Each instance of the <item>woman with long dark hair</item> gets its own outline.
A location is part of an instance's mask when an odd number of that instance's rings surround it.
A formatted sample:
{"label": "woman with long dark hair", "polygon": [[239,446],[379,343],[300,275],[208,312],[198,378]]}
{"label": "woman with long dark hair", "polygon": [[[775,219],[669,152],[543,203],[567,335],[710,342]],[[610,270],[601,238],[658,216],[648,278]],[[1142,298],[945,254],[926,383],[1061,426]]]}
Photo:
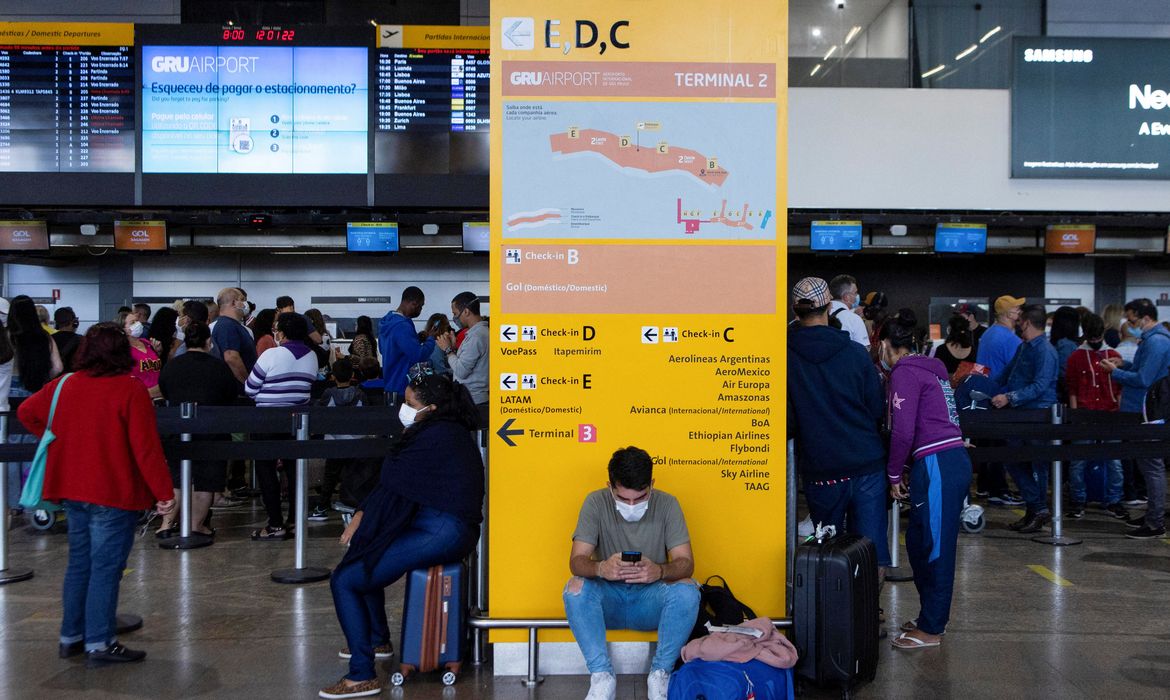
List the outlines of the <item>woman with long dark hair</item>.
{"label": "woman with long dark hair", "polygon": [[1058,391],[1060,396],[1066,399],[1067,395],[1065,383],[1067,364],[1070,357],[1081,343],[1080,316],[1073,307],[1063,306],[1054,311],[1053,316],[1050,341],[1057,351],[1058,385]]}
{"label": "woman with long dark hair", "polygon": [[266,351],[279,346],[273,335],[278,314],[276,309],[266,308],[256,314],[252,328],[256,345],[257,356],[261,355]]}
{"label": "woman with long dark hair", "polygon": [[75,357],[74,372],[44,386],[20,405],[17,417],[38,438],[46,431],[54,395],[59,392],[52,427],[56,437],[49,450],[41,498],[62,504],[68,516],[69,557],[63,588],[63,613],[59,652],[62,658],[86,653],[88,667],[143,660],[145,652],[128,649],[116,641],[114,622],[120,581],[134,540],[135,527],[142,510],[157,504],[158,512],[165,515],[174,509],[172,485],[158,432],[153,404],[143,383],[129,375],[133,364],[128,337],[116,323],[99,323],[88,330]]}
{"label": "woman with long dark hair", "polygon": [[421,363],[410,368],[400,418],[406,430],[383,465],[378,485],[362,504],[340,539],[350,548],[333,574],[331,585],[338,618],[348,643],[341,656],[350,659],[349,674],[319,693],[323,698],[349,698],[375,694],[382,688],[374,667],[375,658],[392,655],[385,609],[385,588],[412,570],[460,560],[475,548],[482,518],[484,483],[482,459],[471,433],[478,424],[478,413],[466,389],[446,376],[436,375],[428,363]]}
{"label": "woman with long dark hair", "polygon": [[947,335],[944,343],[935,348],[933,356],[941,361],[946,368],[948,375],[953,375],[963,360],[974,360],[973,337],[967,319],[960,315],[953,315],[949,321]]}
{"label": "woman with long dark hair", "polygon": [[909,650],[940,646],[949,618],[953,591],[960,515],[973,472],[964,444],[948,373],[940,360],[915,354],[914,327],[892,320],[885,325],[879,351],[883,362],[892,368],[887,386],[890,422],[890,444],[887,469],[891,497],[911,502],[910,519],[906,534],[906,546],[921,604],[918,617],[901,625],[902,633],[891,642],[896,649]]}
{"label": "woman with long dark hair", "polygon": [[356,326],[353,339],[349,349],[349,354],[357,359],[358,364],[364,358],[378,359],[377,346],[378,342],[372,327],[372,319],[368,316],[363,315],[356,318]]}
{"label": "woman with long dark hair", "polygon": [[32,299],[23,294],[12,299],[9,315],[9,335],[15,355],[15,362],[10,394],[14,397],[30,396],[63,371],[63,364],[56,346],[42,326]]}
{"label": "woman with long dark hair", "polygon": [[162,307],[155,313],[145,340],[154,346],[162,367],[164,368],[181,342],[176,336],[178,314],[172,307]]}

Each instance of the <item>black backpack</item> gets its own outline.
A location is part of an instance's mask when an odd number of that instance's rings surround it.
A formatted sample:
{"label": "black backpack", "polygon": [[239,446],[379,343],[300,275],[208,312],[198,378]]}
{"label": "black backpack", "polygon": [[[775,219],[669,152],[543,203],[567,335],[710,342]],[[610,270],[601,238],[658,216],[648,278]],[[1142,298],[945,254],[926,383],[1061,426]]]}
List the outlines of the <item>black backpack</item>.
{"label": "black backpack", "polygon": [[1170,421],[1170,375],[1167,375],[1153,384],[1146,393],[1144,409],[1146,421],[1163,420]]}
{"label": "black backpack", "polygon": [[[708,621],[713,625],[727,626],[740,624],[757,616],[751,608],[735,598],[725,580],[719,575],[710,576],[700,587],[701,597],[697,620],[689,639],[695,639],[709,634],[705,625]],[[720,582],[717,585],[711,582],[716,579]]]}

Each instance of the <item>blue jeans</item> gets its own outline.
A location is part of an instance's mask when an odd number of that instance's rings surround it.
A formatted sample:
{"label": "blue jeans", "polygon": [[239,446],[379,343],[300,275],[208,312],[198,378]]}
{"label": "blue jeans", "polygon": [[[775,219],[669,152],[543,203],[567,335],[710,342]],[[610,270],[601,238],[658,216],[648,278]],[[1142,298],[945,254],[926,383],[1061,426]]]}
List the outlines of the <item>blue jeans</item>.
{"label": "blue jeans", "polygon": [[1047,497],[1050,468],[1050,462],[1032,462],[1030,463],[1016,463],[1008,464],[1007,468],[1019,490],[1021,498],[1025,501],[1027,514],[1031,515],[1050,512]]}
{"label": "blue jeans", "polygon": [[873,541],[876,547],[879,566],[889,566],[891,562],[888,539],[887,479],[884,469],[830,485],[815,485],[811,479],[805,480],[805,494],[810,516],[814,524],[833,525],[839,534],[847,532],[862,535]]}
{"label": "blue jeans", "polygon": [[448,513],[423,506],[405,531],[394,540],[369,574],[363,562],[351,562],[337,569],[332,576],[331,585],[336,612],[351,654],[350,669],[346,677],[353,681],[371,680],[377,677],[374,662],[374,647],[389,643],[389,628],[385,610],[385,588],[412,570],[459,561],[474,549],[478,536],[477,528]]}
{"label": "blue jeans", "polygon": [[[1104,502],[1100,505],[1107,506],[1118,503],[1121,499],[1124,481],[1124,475],[1121,460],[1107,460],[1104,465],[1106,473],[1106,480],[1104,492]],[[1068,481],[1073,503],[1083,506],[1087,501],[1087,493],[1085,479],[1085,474],[1091,463],[1083,460],[1071,461],[1068,472]]]}
{"label": "blue jeans", "polygon": [[115,641],[117,603],[120,583],[133,542],[139,512],[75,501],[63,501],[67,516],[69,552],[63,587],[63,619],[60,635],[60,643],[71,644],[84,640],[87,651],[104,649]]}
{"label": "blue jeans", "polygon": [[[31,468],[31,462],[9,462],[6,467],[7,493],[7,502],[5,506],[10,509],[20,509],[19,501],[24,483],[24,477]],[[12,434],[11,429],[7,439],[8,444],[35,444],[39,442],[37,436],[25,433],[19,434]],[[24,389],[19,377],[13,377],[9,395],[10,398],[29,397],[31,393]],[[9,418],[10,423],[16,421],[15,414]]]}
{"label": "blue jeans", "polygon": [[[948,624],[954,584],[958,535],[961,524],[960,516],[970,485],[972,470],[965,448],[955,448],[916,461],[910,473],[910,495],[911,507],[906,535],[906,548],[920,602],[920,610],[917,620],[917,627],[928,634],[941,634]],[[932,515],[937,515],[939,520],[932,526]],[[938,484],[933,481],[931,471],[938,477]]]}
{"label": "blue jeans", "polygon": [[697,619],[700,597],[698,584],[690,578],[670,583],[661,581],[650,584],[633,584],[575,577],[566,586],[563,597],[567,619],[590,673],[614,672],[606,645],[606,629],[657,631],[657,649],[651,665],[653,669],[671,673],[683,647],[688,639]]}

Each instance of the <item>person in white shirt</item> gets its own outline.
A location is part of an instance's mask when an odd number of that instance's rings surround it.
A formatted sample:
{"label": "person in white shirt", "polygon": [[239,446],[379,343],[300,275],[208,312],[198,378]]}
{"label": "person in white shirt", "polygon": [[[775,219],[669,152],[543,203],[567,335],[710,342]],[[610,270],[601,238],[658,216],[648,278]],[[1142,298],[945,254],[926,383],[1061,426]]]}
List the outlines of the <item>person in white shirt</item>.
{"label": "person in white shirt", "polygon": [[832,299],[829,309],[830,319],[835,319],[841,323],[841,329],[849,334],[851,339],[868,349],[870,344],[869,337],[864,321],[855,311],[860,305],[860,297],[856,279],[849,275],[838,275],[830,281],[829,288]]}

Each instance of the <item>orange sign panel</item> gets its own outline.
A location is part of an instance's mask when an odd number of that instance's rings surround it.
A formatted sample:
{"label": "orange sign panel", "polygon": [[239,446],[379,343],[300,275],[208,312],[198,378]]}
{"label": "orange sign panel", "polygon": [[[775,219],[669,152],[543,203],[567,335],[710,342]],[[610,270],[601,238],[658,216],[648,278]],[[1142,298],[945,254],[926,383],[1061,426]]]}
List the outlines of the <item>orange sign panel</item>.
{"label": "orange sign panel", "polygon": [[1046,229],[1045,248],[1045,253],[1062,254],[1076,254],[1093,253],[1095,249],[1095,225],[1066,225],[1051,225]]}
{"label": "orange sign panel", "polygon": [[44,221],[20,220],[0,221],[0,251],[47,251],[50,247],[47,225]]}
{"label": "orange sign panel", "polygon": [[115,249],[125,251],[164,251],[168,250],[166,225],[166,221],[155,220],[151,221],[115,221]]}

